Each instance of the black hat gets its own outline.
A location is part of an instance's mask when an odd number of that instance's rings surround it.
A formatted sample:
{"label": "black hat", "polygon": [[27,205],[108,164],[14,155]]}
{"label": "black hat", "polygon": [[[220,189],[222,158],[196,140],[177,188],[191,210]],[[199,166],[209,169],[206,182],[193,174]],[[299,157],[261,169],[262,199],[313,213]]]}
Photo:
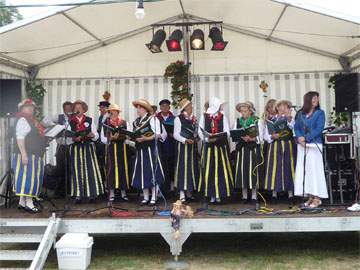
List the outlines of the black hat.
{"label": "black hat", "polygon": [[107,101],[100,101],[98,105],[98,107],[109,107],[110,105],[111,104]]}
{"label": "black hat", "polygon": [[171,103],[171,101],[167,99],[164,99],[160,101],[159,104],[160,106],[164,104],[170,105]]}

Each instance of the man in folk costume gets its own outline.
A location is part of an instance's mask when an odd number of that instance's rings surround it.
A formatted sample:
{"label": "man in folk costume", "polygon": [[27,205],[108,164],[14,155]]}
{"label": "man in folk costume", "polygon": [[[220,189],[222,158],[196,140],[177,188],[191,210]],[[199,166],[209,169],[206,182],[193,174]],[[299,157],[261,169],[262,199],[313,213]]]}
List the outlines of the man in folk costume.
{"label": "man in folk costume", "polygon": [[[100,136],[101,129],[102,131],[102,126],[105,122],[108,117],[108,112],[107,110],[110,105],[109,101],[108,100],[104,100],[99,102],[98,106],[100,114],[98,119],[97,128],[97,132]],[[96,143],[96,152],[101,172],[103,179],[105,176],[105,144],[101,142],[100,137],[99,137]],[[103,97],[110,98],[110,95],[106,96],[106,92],[103,96]]]}
{"label": "man in folk costume", "polygon": [[[144,99],[140,99],[132,102],[137,111],[138,117],[133,123],[133,132],[137,133],[135,146],[136,148],[136,157],[132,179],[132,186],[139,190],[142,190],[144,197],[140,205],[147,205],[145,204],[155,205],[156,203],[158,188],[165,182],[163,167],[157,151],[157,140],[164,140],[161,133],[160,122],[152,113],[152,108],[150,103]],[[149,199],[151,189],[151,201]]]}
{"label": "man in folk costume", "polygon": [[95,143],[98,139],[99,136],[97,132],[92,118],[85,115],[88,109],[88,107],[86,103],[80,100],[74,102],[74,110],[75,114],[70,121],[70,129],[73,135],[73,143],[70,148],[71,178],[71,196],[75,198],[75,203],[80,203],[83,198],[88,198],[91,203],[100,195],[104,193],[103,183],[95,148]]}
{"label": "man in folk costume", "polygon": [[174,121],[174,138],[177,142],[176,143],[175,175],[174,180],[174,186],[180,191],[180,200],[185,203],[186,198],[193,199],[192,192],[197,190],[197,185],[199,174],[199,165],[197,153],[197,122],[192,113],[193,108],[190,100],[184,99],[179,102],[180,112],[179,116],[176,117]]}
{"label": "man in folk costume", "polygon": [[18,208],[34,213],[40,212],[33,202],[33,198],[37,199],[41,191],[43,180],[44,157],[47,141],[45,138],[45,129],[35,117],[34,113],[36,105],[31,99],[24,99],[18,106],[19,111],[16,115],[17,119],[16,126],[16,142],[14,148],[14,153],[12,157],[12,162],[11,166],[14,173],[14,192],[20,198]]}
{"label": "man in folk costume", "polygon": [[[291,114],[291,102],[284,100],[277,102],[275,107],[276,109],[277,115],[270,120],[266,120],[267,122],[264,133],[264,139],[269,143],[265,163],[265,189],[272,191],[272,197],[277,199],[277,194],[281,192],[287,192],[289,199],[293,198],[294,181],[295,173],[296,146],[292,131],[295,123],[295,122]],[[274,130],[274,124],[282,122],[282,129]]]}
{"label": "man in folk costume", "polygon": [[126,139],[126,134],[121,133],[121,129],[131,131],[132,129],[129,123],[120,117],[121,108],[116,104],[111,104],[108,109],[109,115],[102,127],[101,134],[101,142],[106,145],[105,167],[106,175],[106,181],[109,194],[109,201],[114,201],[115,197],[115,190],[120,190],[122,200],[129,201],[126,192],[130,187],[129,165],[128,154],[128,145],[125,143]]}
{"label": "man in folk costume", "polygon": [[218,98],[212,97],[209,101],[209,106],[205,113],[201,116],[199,124],[199,129],[198,133],[200,138],[203,142],[202,157],[202,172],[198,190],[203,192],[206,197],[210,197],[210,203],[220,203],[222,198],[230,197],[232,193],[234,183],[232,171],[229,159],[228,147],[229,125],[228,121],[225,115],[221,112],[222,108],[222,104]]}
{"label": "man in folk costume", "polygon": [[159,102],[160,110],[156,115],[159,120],[161,124],[162,133],[167,135],[166,139],[163,142],[159,142],[158,147],[159,145],[159,153],[161,157],[162,163],[164,167],[165,178],[167,184],[170,184],[170,190],[173,190],[174,186],[174,175],[175,145],[175,141],[173,136],[174,122],[175,117],[171,111],[170,100],[164,99]]}
{"label": "man in folk costume", "polygon": [[257,191],[260,181],[263,176],[261,166],[263,163],[263,157],[259,135],[258,118],[255,114],[255,109],[253,103],[249,101],[244,102],[236,105],[236,109],[241,115],[241,117],[237,118],[234,125],[233,129],[244,129],[246,134],[240,138],[237,138],[236,149],[236,158],[235,181],[236,188],[242,189],[242,200],[248,200],[248,191],[251,190],[251,198],[255,203],[257,199]]}

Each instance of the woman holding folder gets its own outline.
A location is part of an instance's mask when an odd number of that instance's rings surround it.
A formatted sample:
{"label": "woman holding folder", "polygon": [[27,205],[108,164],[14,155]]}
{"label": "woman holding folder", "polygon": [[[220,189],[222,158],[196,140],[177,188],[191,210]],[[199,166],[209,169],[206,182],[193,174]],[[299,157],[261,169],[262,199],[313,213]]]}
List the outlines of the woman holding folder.
{"label": "woman holding folder", "polygon": [[200,118],[198,134],[203,143],[202,156],[202,171],[198,190],[204,193],[204,196],[210,198],[210,203],[220,203],[222,198],[230,197],[233,191],[234,180],[230,163],[227,142],[230,133],[228,120],[222,111],[222,104],[218,98],[212,97],[209,101],[209,106],[204,114]]}

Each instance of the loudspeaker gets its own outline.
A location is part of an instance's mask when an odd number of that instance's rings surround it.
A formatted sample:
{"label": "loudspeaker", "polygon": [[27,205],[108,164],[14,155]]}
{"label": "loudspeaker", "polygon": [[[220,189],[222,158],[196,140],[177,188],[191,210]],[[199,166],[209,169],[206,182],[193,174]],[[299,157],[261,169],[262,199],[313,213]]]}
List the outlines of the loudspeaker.
{"label": "loudspeaker", "polygon": [[360,111],[360,73],[350,73],[346,74],[340,74],[335,76],[334,79],[335,87],[334,85],[335,91],[335,108],[336,112],[356,112]]}
{"label": "loudspeaker", "polygon": [[18,110],[17,106],[19,102],[20,104],[21,98],[21,83],[22,83],[20,79],[0,79],[0,114],[3,115],[10,113],[11,114],[15,114]]}

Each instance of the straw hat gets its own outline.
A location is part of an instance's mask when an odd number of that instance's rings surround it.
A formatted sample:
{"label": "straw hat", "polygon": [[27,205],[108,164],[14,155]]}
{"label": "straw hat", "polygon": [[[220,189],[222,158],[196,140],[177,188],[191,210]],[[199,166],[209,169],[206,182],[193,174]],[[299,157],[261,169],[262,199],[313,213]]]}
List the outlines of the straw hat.
{"label": "straw hat", "polygon": [[206,109],[206,113],[211,114],[211,115],[214,114],[220,110],[220,106],[225,103],[220,101],[220,99],[216,97],[211,97],[209,101],[209,106],[207,110]]}
{"label": "straw hat", "polygon": [[88,106],[84,101],[80,100],[76,100],[73,104],[73,108],[74,107],[78,104],[80,104],[83,108],[84,112],[87,112],[88,110]]}
{"label": "straw hat", "polygon": [[150,113],[152,113],[153,109],[152,106],[147,100],[143,99],[139,99],[132,102],[132,103],[134,107],[140,106],[144,108]]}
{"label": "straw hat", "polygon": [[111,104],[108,108],[107,111],[116,111],[121,112],[121,110],[119,106],[120,105],[115,104]]}
{"label": "straw hat", "polygon": [[180,111],[183,111],[188,105],[192,103],[191,101],[185,98],[183,99],[179,102],[179,105]]}
{"label": "straw hat", "polygon": [[236,105],[236,109],[239,113],[240,111],[240,109],[241,107],[245,107],[249,108],[250,111],[254,112],[256,111],[253,103],[249,101],[245,101],[247,102],[241,102]]}
{"label": "straw hat", "polygon": [[18,106],[19,111],[22,107],[27,106],[32,106],[36,107],[36,105],[32,99],[25,99],[19,103]]}
{"label": "straw hat", "polygon": [[177,200],[174,204],[173,202],[173,206],[182,206],[183,205],[181,201],[182,200]]}

